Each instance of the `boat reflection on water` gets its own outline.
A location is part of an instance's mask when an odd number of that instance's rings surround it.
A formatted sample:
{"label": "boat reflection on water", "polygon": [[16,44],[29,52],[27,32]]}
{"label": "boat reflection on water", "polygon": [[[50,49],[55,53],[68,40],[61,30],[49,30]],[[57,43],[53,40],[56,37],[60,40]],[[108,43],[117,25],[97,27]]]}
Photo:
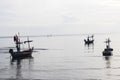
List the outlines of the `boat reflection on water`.
{"label": "boat reflection on water", "polygon": [[16,73],[16,79],[18,79],[18,80],[22,78],[21,71],[21,60],[17,60],[17,64]]}
{"label": "boat reflection on water", "polygon": [[94,53],[94,43],[90,44],[84,44],[85,52],[86,53]]}
{"label": "boat reflection on water", "polygon": [[[28,59],[17,59],[17,60],[13,60],[12,58],[10,63],[11,63],[11,68],[13,73],[16,73],[11,77],[10,80],[24,80],[25,79],[25,76],[29,75],[30,76],[29,74],[31,73],[25,75],[23,75],[25,69],[24,68],[26,67],[29,67],[28,70],[26,70],[26,72],[30,70],[32,66],[31,66],[31,63],[33,61],[33,58],[28,58]],[[28,61],[28,63],[26,64],[26,61]],[[30,77],[28,79],[30,79]],[[24,61],[21,60],[24,60]],[[25,61],[25,62],[24,61]]]}
{"label": "boat reflection on water", "polygon": [[104,58],[106,62],[106,68],[111,68],[111,64],[110,59],[111,61],[111,56],[104,56]]}
{"label": "boat reflection on water", "polygon": [[11,59],[11,66],[13,69],[12,68],[13,71],[11,72],[15,72],[14,77],[10,78],[13,79],[18,80],[22,79],[21,66],[22,68],[21,64],[21,60],[19,59],[15,60]]}
{"label": "boat reflection on water", "polygon": [[89,49],[94,49],[94,43],[90,44],[84,44],[86,48],[87,47]]}
{"label": "boat reflection on water", "polygon": [[104,68],[105,72],[105,75],[107,80],[111,80],[111,74],[112,76],[111,69],[111,56],[104,56],[105,64],[105,70]]}

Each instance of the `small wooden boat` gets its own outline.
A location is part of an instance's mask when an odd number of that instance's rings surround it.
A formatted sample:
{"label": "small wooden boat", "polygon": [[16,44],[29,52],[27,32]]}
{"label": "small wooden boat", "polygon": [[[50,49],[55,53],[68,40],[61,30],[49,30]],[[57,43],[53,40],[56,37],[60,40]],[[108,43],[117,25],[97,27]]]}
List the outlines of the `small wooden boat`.
{"label": "small wooden boat", "polygon": [[15,52],[14,53],[13,49],[10,49],[9,52],[11,55],[13,59],[21,59],[29,57],[33,57],[32,56],[33,49],[31,49],[23,51],[17,52],[19,51]]}
{"label": "small wooden boat", "polygon": [[85,44],[89,44],[94,43],[94,40],[89,40],[91,41],[85,40],[84,39]]}
{"label": "small wooden boat", "polygon": [[112,56],[112,52],[113,50],[114,49],[110,48],[110,42],[111,42],[109,38],[104,42],[106,43],[106,47],[103,52],[103,56]]}
{"label": "small wooden boat", "polygon": [[32,53],[34,48],[32,48],[34,47],[30,48],[30,44],[29,43],[33,41],[29,40],[29,36],[27,41],[24,41],[24,43],[28,43],[28,49],[26,50],[21,50],[20,45],[21,44],[22,44],[20,41],[20,40],[17,35],[15,38],[14,36],[14,40],[16,44],[17,51],[15,53],[13,49],[9,49],[9,53],[11,54],[13,60],[14,59],[20,59],[28,57],[32,57]]}
{"label": "small wooden boat", "polygon": [[94,38],[93,34],[92,36],[89,37],[88,35],[87,39],[84,39],[85,44],[89,44],[94,43],[94,41],[93,36]]}

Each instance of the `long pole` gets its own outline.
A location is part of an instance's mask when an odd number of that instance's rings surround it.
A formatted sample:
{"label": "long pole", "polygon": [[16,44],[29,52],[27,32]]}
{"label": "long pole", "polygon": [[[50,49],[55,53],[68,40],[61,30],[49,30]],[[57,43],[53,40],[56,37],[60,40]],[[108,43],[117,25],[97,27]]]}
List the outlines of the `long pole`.
{"label": "long pole", "polygon": [[30,37],[27,37],[28,43],[28,47],[30,50],[29,38]]}
{"label": "long pole", "polygon": [[20,33],[18,31],[18,44],[19,50],[18,50],[20,53]]}

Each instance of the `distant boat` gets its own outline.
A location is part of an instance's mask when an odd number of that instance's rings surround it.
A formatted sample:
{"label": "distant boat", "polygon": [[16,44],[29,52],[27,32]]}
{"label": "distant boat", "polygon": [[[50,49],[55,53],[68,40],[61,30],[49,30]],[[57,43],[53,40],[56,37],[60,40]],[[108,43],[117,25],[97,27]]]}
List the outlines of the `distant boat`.
{"label": "distant boat", "polygon": [[28,39],[30,38],[29,37],[27,38],[28,40],[23,42],[26,43],[28,43],[28,49],[26,50],[21,50],[20,45],[24,43],[21,42],[20,43],[20,38],[16,35],[15,37],[14,35],[14,40],[16,44],[16,47],[17,51],[15,53],[13,49],[9,49],[9,53],[11,54],[13,60],[14,59],[20,59],[28,57],[32,57],[32,53],[34,48],[32,48],[34,47],[30,48],[30,42],[31,42],[33,41]]}
{"label": "distant boat", "polygon": [[94,43],[94,38],[93,40],[94,35],[90,36],[88,36],[87,39],[84,39],[85,44],[89,44]]}
{"label": "distant boat", "polygon": [[103,52],[103,56],[112,56],[112,52],[113,50],[114,49],[110,48],[110,42],[111,42],[109,38],[104,42],[106,43],[106,47]]}

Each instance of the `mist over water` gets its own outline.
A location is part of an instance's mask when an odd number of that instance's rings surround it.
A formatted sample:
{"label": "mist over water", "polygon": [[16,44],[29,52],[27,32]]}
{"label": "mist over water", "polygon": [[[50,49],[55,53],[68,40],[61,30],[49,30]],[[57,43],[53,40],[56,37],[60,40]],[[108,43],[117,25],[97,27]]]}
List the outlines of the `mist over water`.
{"label": "mist over water", "polygon": [[[12,62],[11,64],[10,58],[10,54],[8,53],[9,49],[9,48],[13,48],[16,46],[15,45],[12,38],[4,38],[0,39],[1,46],[0,47],[0,73],[0,79],[5,80],[52,80],[116,80],[120,79],[120,54],[119,55],[120,50],[119,45],[120,37],[119,39],[120,34],[111,34],[107,35],[103,34],[105,35],[94,35],[95,42],[92,44],[88,46],[89,45],[84,45],[84,40],[88,35],[67,36],[58,36],[38,37],[30,37],[31,40],[33,40],[33,42],[30,46],[34,46],[35,50],[33,53],[33,58],[31,59],[22,59],[18,65],[18,61]],[[102,51],[103,51],[105,47],[105,43],[103,42],[109,37],[111,41],[111,45],[110,46],[114,49],[113,54],[113,56],[109,57],[103,57],[102,55]],[[21,41],[23,41],[27,39],[24,37],[22,38],[21,36]],[[23,49],[23,47],[26,48],[26,46],[21,46]]]}
{"label": "mist over water", "polygon": [[14,35],[14,34],[19,32],[23,35],[32,35],[43,34],[41,35],[48,34],[59,34],[63,33],[67,34],[74,33],[72,34],[87,33],[104,33],[119,32],[120,20],[119,21],[120,17],[119,15],[120,13],[120,1],[118,0],[74,0],[65,0],[67,1],[61,0],[43,0],[45,1],[39,0],[34,0],[36,1],[30,0],[15,0],[17,1],[12,0],[10,1],[6,0],[2,1],[4,0],[0,1],[0,7],[1,11],[0,16],[0,28],[1,26],[0,32],[0,36]]}

